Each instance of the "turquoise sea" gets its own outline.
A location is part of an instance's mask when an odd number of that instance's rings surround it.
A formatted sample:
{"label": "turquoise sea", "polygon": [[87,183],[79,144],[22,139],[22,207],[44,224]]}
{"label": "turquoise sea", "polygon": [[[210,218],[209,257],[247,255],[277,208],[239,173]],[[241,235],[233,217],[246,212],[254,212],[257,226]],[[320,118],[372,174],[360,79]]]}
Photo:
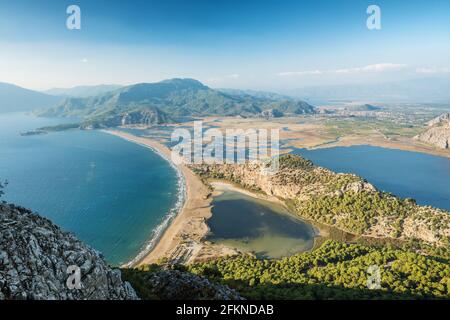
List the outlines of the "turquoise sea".
{"label": "turquoise sea", "polygon": [[180,204],[180,187],[177,172],[164,160],[151,150],[99,131],[82,131],[78,130],[31,136],[20,136],[20,132],[44,126],[60,124],[64,122],[73,122],[73,119],[54,119],[38,118],[22,114],[0,114],[0,179],[9,181],[3,200],[27,207],[50,219],[67,231],[73,232],[76,236],[104,254],[108,262],[115,265],[127,262],[134,257],[149,244],[148,242],[168,219],[176,213]]}

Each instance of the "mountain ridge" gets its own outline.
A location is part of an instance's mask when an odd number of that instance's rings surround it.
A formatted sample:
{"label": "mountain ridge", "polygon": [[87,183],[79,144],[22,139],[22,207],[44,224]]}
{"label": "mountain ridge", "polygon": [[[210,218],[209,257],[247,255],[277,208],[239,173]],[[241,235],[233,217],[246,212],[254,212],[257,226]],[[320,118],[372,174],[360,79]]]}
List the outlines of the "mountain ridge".
{"label": "mountain ridge", "polygon": [[121,85],[109,84],[102,84],[98,85],[86,85],[78,86],[67,88],[53,88],[43,91],[43,93],[56,96],[67,97],[76,97],[81,98],[93,96],[113,91],[122,87]]}
{"label": "mountain ridge", "polygon": [[31,111],[37,108],[46,108],[51,107],[59,102],[62,98],[36,91],[24,88],[13,84],[8,83],[0,82],[0,113],[7,112],[18,112]]}
{"label": "mountain ridge", "polygon": [[[131,113],[144,113],[149,110],[156,114],[154,118],[165,119],[192,116],[225,116],[262,117],[264,111],[275,109],[277,114],[299,114],[316,113],[315,108],[303,101],[295,99],[287,100],[276,100],[265,98],[259,98],[248,95],[234,95],[210,88],[195,79],[174,78],[154,83],[140,83],[120,88],[111,92],[88,98],[67,98],[57,106],[38,112],[40,116],[77,116],[82,117],[94,127],[105,127],[113,125],[109,120],[112,116],[120,118]],[[138,121],[130,124],[144,124]],[[117,124],[121,121],[113,121]]]}

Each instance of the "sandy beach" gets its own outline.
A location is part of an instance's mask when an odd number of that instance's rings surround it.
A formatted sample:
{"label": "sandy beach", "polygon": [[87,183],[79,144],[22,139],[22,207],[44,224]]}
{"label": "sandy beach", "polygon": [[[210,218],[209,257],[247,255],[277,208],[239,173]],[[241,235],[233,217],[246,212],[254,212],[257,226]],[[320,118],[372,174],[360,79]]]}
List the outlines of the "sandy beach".
{"label": "sandy beach", "polygon": [[[187,263],[195,259],[202,260],[212,256],[233,255],[237,252],[223,246],[217,246],[207,243],[201,241],[209,231],[205,222],[211,215],[211,200],[210,191],[194,173],[184,165],[175,165],[183,176],[186,184],[186,195],[184,204],[181,210],[164,232],[153,249],[131,265],[127,266],[135,266],[155,263],[164,257],[174,262],[182,262]],[[135,136],[118,130],[104,130],[104,132],[114,135],[129,141],[135,143],[151,148],[163,156],[166,160],[171,161],[171,150],[164,145],[154,140],[148,138]]]}
{"label": "sandy beach", "polygon": [[261,193],[257,193],[243,188],[230,182],[222,180],[212,179],[208,180],[209,184],[213,187],[214,191],[213,192],[213,196],[216,196],[222,193],[223,191],[228,190],[244,194],[250,197],[275,203],[280,205],[286,208],[285,202],[274,196],[268,195]]}

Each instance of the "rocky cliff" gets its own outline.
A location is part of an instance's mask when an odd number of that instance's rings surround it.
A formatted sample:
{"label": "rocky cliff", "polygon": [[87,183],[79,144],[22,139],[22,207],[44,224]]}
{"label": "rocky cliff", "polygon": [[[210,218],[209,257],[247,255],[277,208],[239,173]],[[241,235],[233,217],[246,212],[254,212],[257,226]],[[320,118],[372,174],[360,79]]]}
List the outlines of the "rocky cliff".
{"label": "rocky cliff", "polygon": [[[196,275],[186,271],[172,269],[172,266],[160,266],[152,265],[137,269],[130,269],[124,270],[124,277],[133,284],[142,299],[182,300],[241,300],[242,298],[236,291],[224,285],[214,283],[206,278],[201,276]],[[149,270],[155,268],[158,270]]]}
{"label": "rocky cliff", "polygon": [[[241,299],[238,293],[226,286],[213,283],[205,278],[188,272],[172,269],[169,264],[166,269],[159,268],[154,272],[149,272],[147,266],[142,269],[113,269],[108,266],[99,252],[85,245],[71,234],[64,232],[50,221],[24,208],[0,202],[0,299],[65,300],[132,300],[141,298],[146,299],[187,299],[192,300],[211,299]],[[73,271],[78,268],[80,276],[78,283]],[[125,281],[123,279],[129,280],[133,285]],[[137,290],[139,297],[133,288]]]}
{"label": "rocky cliff", "polygon": [[[99,299],[103,300],[116,299],[139,299],[129,283],[122,281],[120,271],[111,269],[106,263],[100,253],[83,244],[72,235],[62,231],[48,220],[20,207],[3,203],[0,207],[0,299],[71,299]],[[81,274],[80,289],[76,288],[78,283],[76,277],[70,278],[74,269],[79,267]]]}
{"label": "rocky cliff", "polygon": [[288,154],[280,156],[279,170],[272,174],[267,174],[264,163],[193,165],[191,169],[205,179],[220,179],[233,182],[247,189],[261,192],[268,195],[275,196],[285,201],[295,213],[304,218],[331,226],[353,234],[379,238],[417,239],[430,243],[440,245],[448,245],[450,236],[450,212],[425,206],[418,206],[413,199],[402,199],[378,190],[372,185],[356,175],[335,173],[327,169],[316,166],[311,162],[298,156]]}
{"label": "rocky cliff", "polygon": [[442,149],[448,149],[450,146],[450,112],[442,115],[428,122],[428,129],[424,132],[416,136],[415,139],[435,146]]}

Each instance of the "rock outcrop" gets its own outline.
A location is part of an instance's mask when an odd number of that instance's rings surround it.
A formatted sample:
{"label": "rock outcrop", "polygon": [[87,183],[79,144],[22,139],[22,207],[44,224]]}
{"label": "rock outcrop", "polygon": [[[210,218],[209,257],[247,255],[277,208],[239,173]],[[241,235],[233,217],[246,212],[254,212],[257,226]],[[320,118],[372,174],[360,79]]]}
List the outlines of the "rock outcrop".
{"label": "rock outcrop", "polygon": [[[98,300],[121,299],[138,299],[134,290],[128,282],[122,281],[120,270],[113,270],[108,266],[99,252],[87,246],[70,234],[65,232],[48,220],[24,208],[2,203],[0,207],[0,299],[34,299],[39,300],[58,299],[93,299]],[[77,282],[76,274],[80,271],[81,281]],[[77,289],[79,283],[81,288]]]}
{"label": "rock outcrop", "polygon": [[450,112],[445,113],[433,119],[426,124],[429,126],[429,127],[440,124],[445,123],[450,123]]}
{"label": "rock outcrop", "polygon": [[442,149],[448,149],[450,146],[450,112],[438,117],[428,122],[429,129],[422,133],[413,138],[415,139],[429,144],[431,144]]}
{"label": "rock outcrop", "polygon": [[[149,299],[176,300],[240,300],[244,299],[234,290],[227,286],[216,284],[204,277],[187,272],[178,270],[166,269],[162,269],[154,272],[138,270],[124,270],[124,276],[135,286],[141,297]],[[143,292],[139,292],[140,288]]]}

